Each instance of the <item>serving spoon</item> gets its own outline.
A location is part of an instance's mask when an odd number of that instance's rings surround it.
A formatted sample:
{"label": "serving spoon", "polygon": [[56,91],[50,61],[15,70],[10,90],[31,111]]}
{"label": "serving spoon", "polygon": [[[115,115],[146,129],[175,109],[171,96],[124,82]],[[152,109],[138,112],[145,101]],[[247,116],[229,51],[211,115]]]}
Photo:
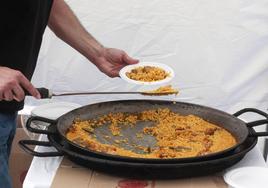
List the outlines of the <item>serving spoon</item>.
{"label": "serving spoon", "polygon": [[[171,91],[169,92],[165,91],[161,92],[149,91],[126,91],[128,92],[123,91],[107,92],[72,92],[58,93],[54,93],[50,90],[42,87],[43,88],[36,88],[39,92],[41,96],[41,99],[48,98],[50,98],[60,96],[80,95],[98,95],[123,94],[137,94],[151,96],[160,96],[167,95],[178,94],[178,91]],[[30,95],[27,91],[26,94],[26,95]]]}

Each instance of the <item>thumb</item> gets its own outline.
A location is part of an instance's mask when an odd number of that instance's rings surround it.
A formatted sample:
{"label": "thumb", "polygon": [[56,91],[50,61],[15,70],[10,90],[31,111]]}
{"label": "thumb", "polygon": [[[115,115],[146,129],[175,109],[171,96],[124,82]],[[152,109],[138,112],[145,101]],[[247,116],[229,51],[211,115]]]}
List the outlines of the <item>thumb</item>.
{"label": "thumb", "polygon": [[136,64],[140,61],[139,60],[132,58],[125,53],[123,55],[123,61],[127,64]]}

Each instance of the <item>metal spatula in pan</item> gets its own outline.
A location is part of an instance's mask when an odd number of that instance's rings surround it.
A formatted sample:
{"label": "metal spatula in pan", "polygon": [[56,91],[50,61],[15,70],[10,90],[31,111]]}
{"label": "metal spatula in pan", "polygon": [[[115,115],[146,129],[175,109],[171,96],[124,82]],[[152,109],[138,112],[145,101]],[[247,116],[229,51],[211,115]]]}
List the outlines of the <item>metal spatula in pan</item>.
{"label": "metal spatula in pan", "polygon": [[[174,94],[178,94],[178,92],[177,91],[167,92],[155,92],[149,91],[139,92],[141,91],[128,92],[118,91],[120,92],[115,91],[117,92],[77,92],[59,93],[54,93],[50,90],[46,88],[37,88],[40,94],[42,99],[46,98],[50,98],[60,96],[80,95],[97,95],[122,94],[136,94],[154,96],[170,95]],[[29,95],[27,92],[26,95]]]}

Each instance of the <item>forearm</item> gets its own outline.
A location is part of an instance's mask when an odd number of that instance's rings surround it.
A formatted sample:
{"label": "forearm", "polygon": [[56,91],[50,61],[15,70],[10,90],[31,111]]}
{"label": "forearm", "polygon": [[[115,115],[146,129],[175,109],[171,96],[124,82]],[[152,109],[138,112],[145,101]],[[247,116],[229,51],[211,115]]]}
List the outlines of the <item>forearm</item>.
{"label": "forearm", "polygon": [[94,63],[95,59],[101,56],[103,49],[102,45],[92,36],[90,35],[80,23],[79,21],[67,4],[62,0],[54,0],[54,1],[50,15],[49,22],[49,26],[52,31],[61,39],[78,51]]}
{"label": "forearm", "polygon": [[111,77],[117,77],[121,68],[129,64],[133,64],[138,63],[138,61],[130,57],[122,50],[111,48],[106,48],[102,46],[99,42],[84,29],[77,18],[67,4],[62,0],[54,0],[49,20],[49,26],[56,35],[86,57],[93,63],[97,66],[100,71]]}

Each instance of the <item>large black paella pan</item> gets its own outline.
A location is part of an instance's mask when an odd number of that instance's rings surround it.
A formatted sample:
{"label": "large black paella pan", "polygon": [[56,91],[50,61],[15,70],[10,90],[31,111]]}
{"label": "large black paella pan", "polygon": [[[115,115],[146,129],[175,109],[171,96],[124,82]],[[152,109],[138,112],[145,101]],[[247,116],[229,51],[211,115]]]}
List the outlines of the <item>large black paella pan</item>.
{"label": "large black paella pan", "polygon": [[[254,109],[244,109],[232,115],[215,109],[190,103],[186,103],[169,101],[147,100],[129,100],[127,101],[118,101],[106,102],[85,106],[74,110],[60,117],[55,121],[39,117],[31,117],[26,124],[29,131],[42,134],[47,134],[50,142],[49,143],[39,143],[35,141],[21,141],[20,143],[26,151],[30,152],[34,155],[41,156],[55,156],[64,154],[74,161],[85,166],[108,172],[110,171],[125,170],[139,172],[139,177],[148,178],[152,177],[157,178],[164,178],[185,177],[210,173],[219,171],[237,162],[256,144],[258,136],[267,136],[268,132],[255,132],[251,127],[268,123],[268,115],[260,110]],[[128,157],[114,155],[98,152],[82,147],[77,144],[70,141],[65,136],[66,132],[76,118],[83,120],[91,119],[112,112],[121,112],[134,113],[146,110],[159,108],[168,108],[174,112],[184,115],[192,114],[198,116],[227,130],[236,138],[237,144],[231,148],[219,152],[201,156],[185,158],[167,159],[148,159]],[[26,144],[52,145],[60,152],[52,153],[37,153],[29,149]],[[247,123],[236,117],[247,112],[256,113],[262,115],[263,119]],[[138,129],[130,129],[135,132],[126,132],[123,136],[138,142],[137,144],[153,144],[150,138],[140,141],[133,138]],[[43,121],[51,124],[48,130],[44,130],[36,129],[31,126],[31,121]],[[94,133],[100,138],[106,130]],[[175,173],[165,173],[163,169],[173,171]],[[193,170],[198,170],[199,171],[194,173]],[[125,171],[125,175],[129,174]],[[178,173],[183,171],[185,173]],[[186,172],[188,168],[188,173]]]}

